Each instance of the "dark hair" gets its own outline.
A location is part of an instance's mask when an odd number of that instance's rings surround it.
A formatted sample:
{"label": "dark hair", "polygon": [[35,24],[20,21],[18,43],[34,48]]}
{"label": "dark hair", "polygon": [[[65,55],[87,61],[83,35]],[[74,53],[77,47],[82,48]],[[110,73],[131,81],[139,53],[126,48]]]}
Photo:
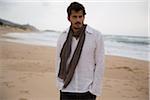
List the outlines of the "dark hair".
{"label": "dark hair", "polygon": [[83,15],[86,15],[85,9],[83,5],[77,2],[72,2],[67,9],[68,17],[71,15],[71,11],[73,10],[77,12],[78,11],[82,10],[83,11]]}

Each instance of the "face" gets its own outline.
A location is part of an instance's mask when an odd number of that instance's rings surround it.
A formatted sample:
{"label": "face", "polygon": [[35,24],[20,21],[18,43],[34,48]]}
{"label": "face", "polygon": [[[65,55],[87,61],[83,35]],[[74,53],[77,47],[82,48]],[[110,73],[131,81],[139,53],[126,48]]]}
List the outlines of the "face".
{"label": "face", "polygon": [[77,11],[77,12],[73,10],[72,9],[71,14],[68,18],[68,19],[70,22],[73,29],[73,30],[77,30],[81,28],[83,26],[84,22],[84,17],[82,9],[81,11]]}

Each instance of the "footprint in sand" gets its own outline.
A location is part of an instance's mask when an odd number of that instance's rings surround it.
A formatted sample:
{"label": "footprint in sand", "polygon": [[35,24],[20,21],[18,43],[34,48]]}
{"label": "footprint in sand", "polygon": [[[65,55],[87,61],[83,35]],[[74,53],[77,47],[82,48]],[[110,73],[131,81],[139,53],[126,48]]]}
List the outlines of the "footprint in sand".
{"label": "footprint in sand", "polygon": [[135,71],[131,68],[127,66],[120,66],[122,67],[117,67],[114,69],[122,69],[127,71],[135,73],[133,72]]}
{"label": "footprint in sand", "polygon": [[27,81],[26,80],[26,76],[22,76],[22,77],[17,78],[23,82]]}
{"label": "footprint in sand", "polygon": [[23,94],[30,94],[29,90],[20,90],[20,93]]}
{"label": "footprint in sand", "polygon": [[29,100],[26,98],[19,98],[19,100]]}
{"label": "footprint in sand", "polygon": [[6,81],[8,82],[4,82],[0,83],[3,85],[1,86],[5,86],[9,88],[15,87],[15,84],[14,86],[13,81]]}

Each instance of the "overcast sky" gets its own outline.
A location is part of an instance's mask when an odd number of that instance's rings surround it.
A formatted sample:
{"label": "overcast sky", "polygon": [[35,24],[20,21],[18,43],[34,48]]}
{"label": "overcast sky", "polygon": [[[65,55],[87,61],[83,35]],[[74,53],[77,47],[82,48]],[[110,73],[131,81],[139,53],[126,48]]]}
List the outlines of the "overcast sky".
{"label": "overcast sky", "polygon": [[[88,24],[96,29],[100,31],[104,34],[114,34],[135,35],[144,35],[144,36],[148,35],[148,0],[97,0],[75,0],[73,1],[78,1],[84,5],[86,9],[87,14],[85,17],[85,23]],[[72,0],[42,0],[0,0],[0,18],[1,18],[22,24],[30,24],[42,30],[48,29],[62,31],[67,28],[70,24],[67,19],[67,15],[66,10],[68,6]]]}

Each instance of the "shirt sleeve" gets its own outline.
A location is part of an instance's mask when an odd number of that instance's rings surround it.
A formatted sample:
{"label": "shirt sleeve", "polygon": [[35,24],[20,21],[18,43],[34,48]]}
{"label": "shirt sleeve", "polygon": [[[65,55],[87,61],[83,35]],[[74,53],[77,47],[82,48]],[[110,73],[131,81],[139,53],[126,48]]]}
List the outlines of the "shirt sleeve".
{"label": "shirt sleeve", "polygon": [[61,46],[62,38],[62,34],[61,34],[58,39],[57,41],[56,54],[55,65],[55,69],[56,75],[55,73],[56,77],[56,85],[59,90],[61,88],[63,84],[62,85],[62,81],[58,76],[59,71],[60,59]]}
{"label": "shirt sleeve", "polygon": [[95,56],[95,64],[94,77],[90,92],[95,95],[100,96],[102,91],[102,82],[104,74],[104,43],[102,35],[99,33],[96,40]]}

